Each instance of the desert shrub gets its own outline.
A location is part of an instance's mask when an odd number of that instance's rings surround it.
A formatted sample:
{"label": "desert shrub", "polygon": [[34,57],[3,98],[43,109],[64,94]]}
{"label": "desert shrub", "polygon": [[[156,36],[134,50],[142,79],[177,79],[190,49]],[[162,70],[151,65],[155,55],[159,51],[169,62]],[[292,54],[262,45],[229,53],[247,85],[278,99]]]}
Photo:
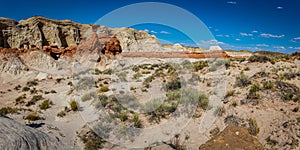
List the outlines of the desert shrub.
{"label": "desert shrub", "polygon": [[20,84],[19,86],[18,84],[15,88],[14,86],[14,90],[20,90],[21,88]]}
{"label": "desert shrub", "polygon": [[270,136],[269,137],[265,139],[268,145],[274,146],[278,144],[278,141],[271,139]]}
{"label": "desert shrub", "polygon": [[193,64],[195,71],[197,71],[201,70],[206,67],[208,67],[208,62],[206,61],[196,61],[198,62],[193,62]]}
{"label": "desert shrub", "polygon": [[90,131],[85,134],[81,136],[79,136],[82,141],[84,144],[84,149],[87,150],[96,150],[101,149],[103,148],[103,144],[107,141],[104,140],[95,133],[92,131]]}
{"label": "desert shrub", "polygon": [[263,88],[266,89],[273,89],[274,87],[274,83],[270,81],[265,81],[267,82],[263,82]]}
{"label": "desert shrub", "polygon": [[140,68],[138,67],[140,66],[136,66],[136,65],[132,67],[132,70],[136,72],[138,72]]}
{"label": "desert shrub", "polygon": [[30,90],[30,88],[26,86],[27,87],[23,87],[22,90],[24,92],[26,92]]}
{"label": "desert shrub", "polygon": [[62,80],[66,80],[63,78],[57,78],[56,81],[56,83],[60,83]]}
{"label": "desert shrub", "polygon": [[181,88],[181,83],[179,78],[173,80],[169,82],[168,82],[166,86],[168,90],[177,90]]}
{"label": "desert shrub", "polygon": [[15,99],[16,104],[19,104],[24,103],[24,99],[26,98],[26,94],[24,94],[20,96]]}
{"label": "desert shrub", "polygon": [[142,74],[138,72],[139,73],[135,73],[133,76],[133,79],[137,79],[143,76],[142,75]]}
{"label": "desert shrub", "polygon": [[60,111],[57,115],[57,117],[61,117],[61,118],[65,116],[66,114],[64,110]]}
{"label": "desert shrub", "polygon": [[4,107],[0,109],[0,115],[2,116],[6,116],[7,114],[11,114],[18,113],[18,109],[16,108],[6,107]]}
{"label": "desert shrub", "polygon": [[105,107],[108,103],[108,97],[106,95],[102,94],[98,96],[99,99],[103,107]]}
{"label": "desert shrub", "polygon": [[121,73],[117,73],[117,75],[121,82],[122,80],[122,82],[126,81],[126,76],[127,76],[126,72],[119,72]]}
{"label": "desert shrub", "polygon": [[143,83],[144,86],[148,88],[150,87],[150,83],[151,83],[153,79],[154,81],[154,76],[150,76],[146,78],[145,79]]}
{"label": "desert shrub", "polygon": [[281,75],[281,77],[282,75],[284,79],[290,80],[296,78],[298,75],[300,78],[300,73],[292,72],[286,72]]}
{"label": "desert shrub", "polygon": [[140,119],[139,118],[138,114],[134,114],[133,117],[134,127],[137,128],[141,128],[142,127],[142,123]]}
{"label": "desert shrub", "polygon": [[71,110],[74,111],[78,111],[79,109],[79,105],[75,100],[71,100],[70,104],[69,102]]}
{"label": "desert shrub", "polygon": [[58,93],[54,90],[51,90],[50,93]]}
{"label": "desert shrub", "polygon": [[251,81],[249,77],[242,73],[240,75],[236,77],[236,81],[235,85],[239,87],[246,87],[251,84]]}
{"label": "desert shrub", "polygon": [[215,113],[217,116],[222,116],[226,111],[224,107],[222,106],[218,106]]}
{"label": "desert shrub", "polygon": [[94,74],[97,75],[101,74],[101,71],[100,70],[96,68],[94,71]]}
{"label": "desert shrub", "polygon": [[253,84],[251,87],[247,96],[247,99],[259,99],[260,97],[259,93],[257,92],[261,89],[260,88],[259,84]]}
{"label": "desert shrub", "polygon": [[38,85],[38,80],[34,79],[36,80],[30,81],[29,81],[25,84],[30,87]]}
{"label": "desert shrub", "polygon": [[144,70],[140,73],[145,74],[150,74],[152,72],[148,70]]}
{"label": "desert shrub", "polygon": [[91,97],[92,99],[91,93],[85,93],[81,98],[82,101],[84,102],[90,100],[91,100]]}
{"label": "desert shrub", "polygon": [[218,67],[218,66],[213,64],[213,65],[210,66],[209,70],[212,72],[216,71]]}
{"label": "desert shrub", "polygon": [[205,110],[208,108],[209,103],[209,99],[207,95],[205,93],[201,92],[200,91],[198,98],[198,106]]}
{"label": "desert shrub", "polygon": [[230,61],[234,61],[243,62],[247,59],[245,58],[231,58]]}
{"label": "desert shrub", "polygon": [[34,95],[30,101],[26,103],[26,106],[30,106],[33,105],[38,101],[42,99],[43,99],[42,95]]}
{"label": "desert shrub", "polygon": [[177,101],[181,98],[181,94],[179,90],[175,90],[173,91],[168,91],[166,94],[167,99],[168,97],[168,101],[174,100]]}
{"label": "desert shrub", "polygon": [[49,107],[53,104],[51,100],[46,100],[42,102],[39,106],[40,109],[45,110],[49,108],[51,108]]}
{"label": "desert shrub", "polygon": [[235,100],[232,104],[233,107],[236,107],[238,104]]}
{"label": "desert shrub", "polygon": [[110,69],[107,69],[103,71],[102,70],[102,74],[110,74],[108,75],[112,74],[113,70],[109,68]]}
{"label": "desert shrub", "polygon": [[249,125],[248,132],[252,135],[256,136],[259,132],[260,130],[257,124],[255,119],[251,118],[248,120]]}
{"label": "desert shrub", "polygon": [[249,71],[250,69],[251,68],[247,67],[243,69],[246,71]]}
{"label": "desert shrub", "polygon": [[232,96],[235,94],[235,90],[228,90],[226,93],[225,98]]}
{"label": "desert shrub", "polygon": [[107,86],[102,86],[100,89],[101,92],[105,92],[109,91],[109,87]]}
{"label": "desert shrub", "polygon": [[128,120],[128,116],[126,112],[121,112],[120,116],[120,120],[123,122],[127,120]]}
{"label": "desert shrub", "polygon": [[25,117],[25,120],[34,121],[40,120],[44,119],[37,114],[39,113],[34,112],[29,114]]}
{"label": "desert shrub", "polygon": [[271,60],[268,56],[262,55],[255,55],[251,56],[248,60],[251,62],[256,62],[265,63],[269,61],[271,61]]}

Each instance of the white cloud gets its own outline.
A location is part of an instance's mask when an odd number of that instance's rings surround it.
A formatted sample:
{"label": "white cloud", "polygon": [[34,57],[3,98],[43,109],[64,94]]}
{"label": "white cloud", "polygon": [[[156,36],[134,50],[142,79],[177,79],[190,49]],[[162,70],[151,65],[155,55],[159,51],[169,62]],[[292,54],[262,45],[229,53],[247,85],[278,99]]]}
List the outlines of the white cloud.
{"label": "white cloud", "polygon": [[295,37],[297,38],[294,38],[290,41],[295,42],[296,42],[300,41],[300,37]]}
{"label": "white cloud", "polygon": [[238,39],[234,39],[237,41],[241,41],[241,39],[237,38]]}
{"label": "white cloud", "polygon": [[267,38],[282,38],[286,35],[276,35],[263,33],[259,35],[262,37]]}
{"label": "white cloud", "polygon": [[252,33],[258,33],[258,31],[257,30],[253,30]]}
{"label": "white cloud", "polygon": [[279,50],[285,50],[287,49],[283,46],[275,46],[272,48]]}
{"label": "white cloud", "polygon": [[225,35],[225,37],[230,37],[230,35]]}
{"label": "white cloud", "polygon": [[246,37],[250,36],[253,36],[253,34],[244,33],[240,33],[241,36],[248,36]]}
{"label": "white cloud", "polygon": [[219,34],[215,36],[220,37],[227,37],[227,38],[231,36],[229,35],[227,35]]}
{"label": "white cloud", "polygon": [[205,48],[209,48],[211,46],[219,45],[223,45],[226,43],[222,42],[221,42],[217,40],[201,40],[197,45],[198,47]]}
{"label": "white cloud", "polygon": [[161,34],[171,34],[169,32],[165,31],[160,31]]}
{"label": "white cloud", "polygon": [[149,31],[154,34],[158,33],[157,32],[153,30]]}
{"label": "white cloud", "polygon": [[300,47],[294,47],[295,50],[300,50]]}
{"label": "white cloud", "polygon": [[256,46],[261,47],[269,47],[269,45],[265,44],[256,44]]}
{"label": "white cloud", "polygon": [[144,29],[145,32],[149,32],[149,30],[148,29]]}
{"label": "white cloud", "polygon": [[280,10],[284,8],[282,6],[278,6],[278,7],[276,8]]}
{"label": "white cloud", "polygon": [[228,4],[236,5],[238,3],[235,1],[227,1],[227,5]]}

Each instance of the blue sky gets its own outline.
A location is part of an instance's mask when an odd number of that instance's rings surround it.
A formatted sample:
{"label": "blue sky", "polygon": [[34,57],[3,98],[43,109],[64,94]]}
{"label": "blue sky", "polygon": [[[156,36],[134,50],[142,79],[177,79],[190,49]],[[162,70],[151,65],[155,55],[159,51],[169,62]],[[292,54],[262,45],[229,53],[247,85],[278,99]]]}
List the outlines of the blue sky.
{"label": "blue sky", "polygon": [[[162,25],[149,24],[133,25],[132,27],[142,30],[148,30],[150,34],[156,35],[163,43],[178,43],[195,46],[196,45],[202,46],[208,44],[218,44],[224,49],[234,49],[239,50],[243,49],[252,50],[269,50],[288,53],[300,51],[300,14],[299,10],[300,4],[300,0],[183,0],[162,0],[158,1],[152,0],[154,2],[162,2],[172,4],[184,9],[190,12],[199,18],[208,28],[216,39],[208,41],[207,39],[193,41],[185,34],[175,28]],[[62,0],[40,1],[35,0],[29,1],[16,1],[1,1],[0,16],[19,20],[34,16],[39,15],[55,19],[68,19],[83,23],[95,23],[101,17],[114,10],[127,5],[140,2],[148,2],[137,0],[113,0],[105,1],[97,0],[88,1],[90,0],[80,1]],[[193,26],[185,22],[181,22],[182,19],[177,18],[170,13],[172,19],[178,20],[178,24],[186,24],[186,26]],[[126,18],[121,21],[126,22]],[[157,11],[154,7],[153,12]]]}

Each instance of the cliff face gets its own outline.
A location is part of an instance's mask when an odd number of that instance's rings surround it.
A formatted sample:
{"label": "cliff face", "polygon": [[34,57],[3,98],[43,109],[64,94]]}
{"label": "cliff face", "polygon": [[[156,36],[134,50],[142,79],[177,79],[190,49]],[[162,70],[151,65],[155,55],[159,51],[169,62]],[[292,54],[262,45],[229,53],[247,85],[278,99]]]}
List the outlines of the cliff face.
{"label": "cliff face", "polygon": [[28,19],[17,22],[10,19],[4,18],[0,18],[0,31],[1,29],[0,38],[0,47],[8,48],[27,49],[36,47],[41,50],[43,46],[56,45],[60,48],[63,47],[73,46],[77,46],[83,37],[82,35],[90,28],[90,25],[76,23],[68,20],[58,21],[53,20],[41,17],[33,17]]}
{"label": "cliff face", "polygon": [[[17,22],[13,20],[5,18],[0,18],[0,47],[7,48],[28,49],[32,48],[41,49],[45,46],[55,46],[59,48],[59,49],[69,47],[83,45],[89,49],[96,46],[101,50],[109,38],[109,37],[116,36],[119,41],[122,48],[125,52],[159,51],[160,45],[156,37],[147,33],[143,31],[137,31],[133,29],[127,28],[116,28],[114,29],[103,26],[95,25],[81,24],[67,20],[60,20],[62,21],[53,20],[42,17],[33,17],[28,19]],[[93,45],[87,45],[82,42],[82,40],[88,41],[89,38],[96,39],[97,42],[89,43]]]}

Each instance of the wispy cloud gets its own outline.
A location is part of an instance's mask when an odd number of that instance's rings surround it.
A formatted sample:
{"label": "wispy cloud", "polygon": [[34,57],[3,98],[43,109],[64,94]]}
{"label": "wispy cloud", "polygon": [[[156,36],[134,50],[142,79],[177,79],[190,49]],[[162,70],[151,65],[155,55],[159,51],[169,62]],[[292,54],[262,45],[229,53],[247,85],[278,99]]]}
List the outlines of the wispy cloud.
{"label": "wispy cloud", "polygon": [[256,30],[254,30],[250,32],[254,33],[258,33],[258,31]]}
{"label": "wispy cloud", "polygon": [[227,38],[231,36],[229,35],[218,34],[215,36],[220,37],[227,37]]}
{"label": "wispy cloud", "polygon": [[238,38],[234,39],[237,41],[241,41],[242,40]]}
{"label": "wispy cloud", "polygon": [[157,32],[153,30],[149,31],[154,34],[158,33]]}
{"label": "wispy cloud", "polygon": [[295,50],[300,50],[300,47],[294,47]]}
{"label": "wispy cloud", "polygon": [[209,48],[211,46],[219,45],[223,45],[226,43],[222,42],[221,42],[217,40],[201,40],[197,45],[198,47],[205,48]]}
{"label": "wispy cloud", "polygon": [[300,37],[296,37],[291,40],[292,42],[296,42],[300,41]]}
{"label": "wispy cloud", "polygon": [[256,44],[256,46],[261,47],[269,47],[269,45],[265,44]]}
{"label": "wispy cloud", "polygon": [[144,31],[149,33],[149,30],[148,29],[144,29]]}
{"label": "wispy cloud", "polygon": [[228,4],[236,5],[238,3],[235,1],[227,1],[227,5]]}
{"label": "wispy cloud", "polygon": [[287,49],[283,46],[275,46],[272,48],[279,50],[285,50]]}
{"label": "wispy cloud", "polygon": [[241,36],[245,36],[250,37],[248,36],[253,36],[253,34],[244,33],[240,33]]}
{"label": "wispy cloud", "polygon": [[281,6],[277,6],[276,9],[282,10],[284,8]]}
{"label": "wispy cloud", "polygon": [[169,32],[165,31],[160,31],[161,34],[171,34]]}
{"label": "wispy cloud", "polygon": [[259,35],[262,37],[267,38],[282,38],[286,35],[276,35],[263,33]]}

